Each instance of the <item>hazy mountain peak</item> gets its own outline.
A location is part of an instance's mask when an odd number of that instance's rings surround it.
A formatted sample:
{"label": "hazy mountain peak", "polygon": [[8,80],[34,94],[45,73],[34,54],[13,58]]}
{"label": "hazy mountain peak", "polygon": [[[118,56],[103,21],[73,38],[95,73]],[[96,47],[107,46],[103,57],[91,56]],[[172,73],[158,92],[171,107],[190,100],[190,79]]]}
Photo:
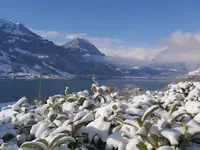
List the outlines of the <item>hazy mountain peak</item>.
{"label": "hazy mountain peak", "polygon": [[76,38],[69,42],[65,44],[66,46],[74,48],[78,46],[81,46],[85,44],[86,45],[91,45],[95,46],[88,41],[82,38],[78,38],[80,37]]}
{"label": "hazy mountain peak", "polygon": [[76,38],[71,41],[63,45],[63,47],[71,51],[74,51],[74,53],[79,53],[81,55],[90,55],[105,56],[105,54],[101,53],[95,46],[88,41],[82,38]]}

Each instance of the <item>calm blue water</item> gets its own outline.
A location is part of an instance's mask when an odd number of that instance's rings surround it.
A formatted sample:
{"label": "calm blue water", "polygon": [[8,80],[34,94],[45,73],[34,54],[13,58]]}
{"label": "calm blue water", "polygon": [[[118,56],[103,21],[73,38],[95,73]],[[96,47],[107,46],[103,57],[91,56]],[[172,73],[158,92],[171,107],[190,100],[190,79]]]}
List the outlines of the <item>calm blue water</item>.
{"label": "calm blue water", "polygon": [[[38,97],[39,85],[39,80],[0,80],[0,103],[6,102],[15,101],[24,96],[25,96],[31,101]],[[68,86],[69,88],[69,92],[74,92],[87,89],[88,90],[90,90],[91,84],[93,83],[91,79],[75,79],[71,80],[42,80],[42,98],[57,94],[64,94],[65,87]],[[128,84],[132,84],[142,88],[154,90],[162,89],[170,83],[173,81],[165,80],[144,80],[124,79],[109,79],[111,80],[105,79],[107,80],[99,80],[99,84],[108,85],[113,85],[119,88],[123,88],[124,85]]]}

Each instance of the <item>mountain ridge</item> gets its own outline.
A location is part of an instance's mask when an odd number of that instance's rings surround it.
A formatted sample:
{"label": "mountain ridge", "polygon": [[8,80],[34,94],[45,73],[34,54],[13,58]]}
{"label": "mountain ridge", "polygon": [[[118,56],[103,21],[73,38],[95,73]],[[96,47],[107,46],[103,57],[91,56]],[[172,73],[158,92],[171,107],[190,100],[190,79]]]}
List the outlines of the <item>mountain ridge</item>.
{"label": "mountain ridge", "polygon": [[[90,55],[105,56],[105,54],[101,53],[95,46],[88,41],[82,38],[76,38],[70,41],[65,44],[61,46],[64,47],[66,49],[71,49],[69,50],[73,53],[77,53],[75,54],[79,53],[79,55]],[[84,49],[82,48],[83,46],[84,48]]]}
{"label": "mountain ridge", "polygon": [[[155,66],[144,66],[134,70],[126,67],[119,69],[119,65],[116,64],[111,61],[105,61],[106,56],[101,52],[92,44],[88,41],[82,38],[76,38],[65,44],[61,46],[57,45],[53,42],[43,38],[27,28],[27,27],[20,23],[17,23],[0,19],[0,75],[11,75],[27,74],[40,76],[39,75],[43,72],[48,75],[57,77],[62,76],[92,76],[90,75],[111,77],[116,76],[157,76],[170,75],[174,73],[173,71],[163,69],[158,71]],[[103,58],[102,61],[96,61],[97,57]],[[91,57],[95,59],[87,59],[86,55],[87,56]]]}
{"label": "mountain ridge", "polygon": [[[1,19],[0,24],[0,73],[3,75],[19,73],[36,74],[36,75],[40,74],[41,70],[46,70],[47,74],[52,74],[58,76],[74,75],[78,76],[79,75],[83,75],[98,74],[107,76],[114,75],[120,75],[117,71],[113,70],[105,65],[94,62],[93,63],[85,61],[81,54],[77,54],[75,55],[68,50],[61,46],[56,45],[51,41],[44,39],[40,36],[31,31],[22,24],[18,23],[15,23],[11,21],[6,21]],[[103,68],[108,71],[100,71]]]}

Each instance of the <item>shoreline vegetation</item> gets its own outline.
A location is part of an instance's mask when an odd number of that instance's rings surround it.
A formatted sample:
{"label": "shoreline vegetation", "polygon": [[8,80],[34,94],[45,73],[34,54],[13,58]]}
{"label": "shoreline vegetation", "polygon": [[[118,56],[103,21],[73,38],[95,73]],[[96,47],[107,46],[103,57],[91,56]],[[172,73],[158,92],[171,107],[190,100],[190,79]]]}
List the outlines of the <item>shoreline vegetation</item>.
{"label": "shoreline vegetation", "polygon": [[200,82],[190,81],[184,81],[177,83],[169,84],[164,90],[156,91],[145,90],[131,85],[127,85],[121,90],[111,86],[100,85],[95,77],[93,77],[93,83],[91,87],[91,93],[86,90],[69,93],[69,88],[67,86],[63,95],[57,95],[51,96],[47,99],[42,101],[36,100],[30,104],[24,96],[15,103],[3,107],[0,113],[0,149],[5,150],[81,150],[111,150],[115,149],[122,150],[180,150],[184,149],[189,150],[196,150],[200,149]]}

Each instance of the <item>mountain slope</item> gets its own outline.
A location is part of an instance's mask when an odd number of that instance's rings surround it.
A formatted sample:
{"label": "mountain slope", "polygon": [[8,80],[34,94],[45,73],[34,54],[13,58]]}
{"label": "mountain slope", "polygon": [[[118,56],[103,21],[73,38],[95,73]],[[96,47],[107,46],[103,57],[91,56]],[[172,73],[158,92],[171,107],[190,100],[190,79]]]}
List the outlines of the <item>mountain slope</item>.
{"label": "mountain slope", "polygon": [[[29,70],[31,69],[38,73],[39,69],[37,68],[41,68],[46,69],[54,74],[55,74],[62,75],[54,70],[56,69],[51,68],[53,67],[57,67],[55,68],[60,67],[57,69],[68,71],[66,72],[74,73],[70,70],[78,70],[76,61],[71,54],[64,49],[47,40],[45,40],[36,34],[32,32],[27,28],[23,25],[19,23],[15,23],[10,21],[5,21],[1,20],[0,33],[0,47],[1,63],[3,63],[7,65],[10,65],[11,70],[13,71],[10,72],[30,72],[24,70]],[[58,65],[61,59],[64,59],[66,65],[61,67]],[[52,64],[52,67],[48,66],[48,64]],[[35,67],[36,65],[41,67]]]}
{"label": "mountain slope", "polygon": [[[69,76],[73,75],[78,76],[89,76],[93,75],[102,76],[140,76],[161,76],[166,75],[177,74],[177,72],[172,71],[168,70],[176,67],[167,65],[166,67],[159,64],[148,67],[141,67],[137,69],[132,69],[119,65],[123,62],[119,58],[115,59],[118,63],[111,63],[116,61],[110,61],[105,59],[109,57],[107,57],[97,49],[94,45],[87,41],[81,38],[77,38],[69,42],[62,46],[59,46],[48,40],[44,39],[30,30],[22,24],[0,19],[0,75],[23,75],[30,74],[39,75],[41,72],[48,75],[53,76]],[[97,57],[101,58],[103,61],[97,61]],[[152,69],[154,68],[162,68],[163,70]],[[129,64],[131,62],[127,60],[126,64]],[[86,56],[93,58],[94,59],[88,59]],[[182,70],[185,70],[184,66]]]}
{"label": "mountain slope", "polygon": [[105,54],[101,53],[95,46],[86,40],[81,38],[77,38],[75,39],[74,39],[71,41],[63,45],[63,47],[72,53],[78,55],[76,54],[81,55],[92,55],[101,56],[105,56]]}
{"label": "mountain slope", "polygon": [[[72,74],[77,75],[102,74],[106,76],[114,75],[118,74],[114,69],[113,71],[108,67],[104,71],[99,73],[99,70],[103,70],[100,68],[105,68],[106,66],[102,64],[98,64],[94,63],[92,67],[89,62],[84,62],[84,59],[81,54],[75,54],[65,48],[58,46],[52,42],[44,39],[31,31],[22,24],[13,22],[12,21],[8,21],[1,19],[0,22],[0,74],[26,73],[35,74],[40,74],[41,70],[47,74],[50,74],[60,76],[66,76]],[[92,53],[96,52],[92,49]]]}
{"label": "mountain slope", "polygon": [[190,76],[194,76],[198,75],[199,77],[200,73],[200,67],[199,69],[192,71],[191,71],[187,74]]}

